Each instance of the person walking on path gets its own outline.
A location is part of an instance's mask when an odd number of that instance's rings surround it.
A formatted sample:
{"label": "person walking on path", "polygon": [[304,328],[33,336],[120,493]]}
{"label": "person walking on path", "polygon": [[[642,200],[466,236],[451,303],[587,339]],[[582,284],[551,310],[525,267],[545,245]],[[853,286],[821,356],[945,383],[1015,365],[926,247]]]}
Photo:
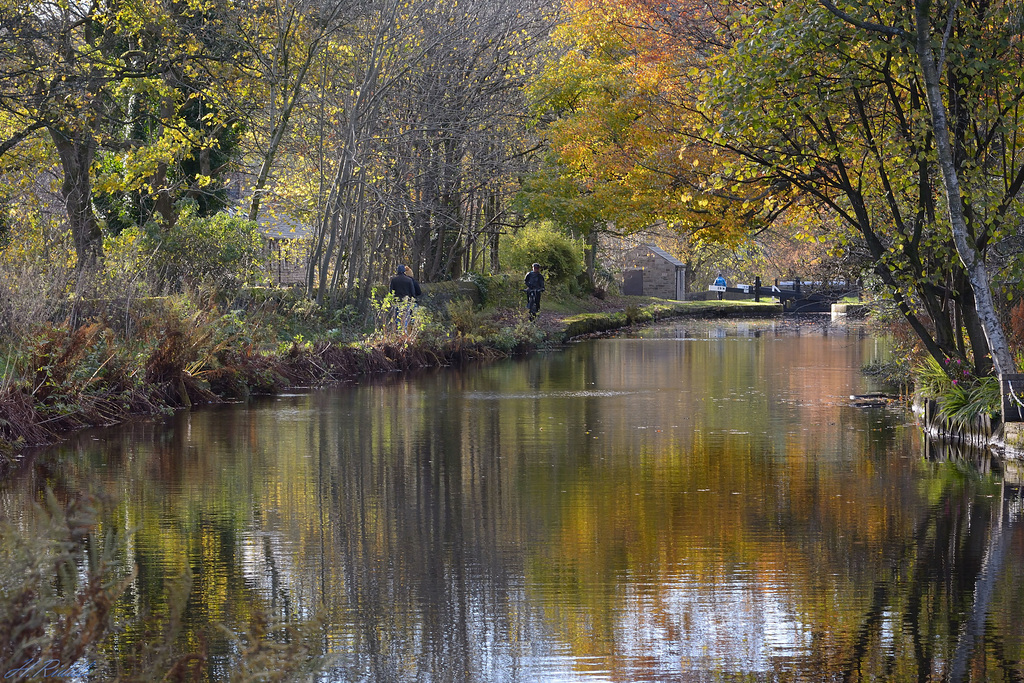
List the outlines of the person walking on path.
{"label": "person walking on path", "polygon": [[538,315],[540,308],[540,304],[541,292],[545,290],[545,285],[543,276],[541,273],[541,267],[539,263],[534,263],[531,270],[525,277],[525,283],[526,287],[528,308],[531,319],[533,319]]}
{"label": "person walking on path", "polygon": [[389,290],[400,301],[397,312],[398,324],[403,333],[406,331],[415,305],[415,299],[422,295],[421,285],[409,274],[409,269],[404,265],[399,265],[395,276],[390,279]]}
{"label": "person walking on path", "polygon": [[[718,273],[716,280],[714,281],[714,285],[718,287],[727,287],[727,282],[722,273]],[[724,296],[724,291],[718,291],[718,299],[722,300]]]}

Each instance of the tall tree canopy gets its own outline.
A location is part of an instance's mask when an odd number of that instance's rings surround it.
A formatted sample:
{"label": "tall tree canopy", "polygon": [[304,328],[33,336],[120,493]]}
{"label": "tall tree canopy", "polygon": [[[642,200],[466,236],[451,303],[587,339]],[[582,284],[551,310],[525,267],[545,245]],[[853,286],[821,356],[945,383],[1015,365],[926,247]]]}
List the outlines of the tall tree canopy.
{"label": "tall tree canopy", "polygon": [[[990,372],[992,347],[986,328],[998,323],[979,315],[978,294],[991,295],[986,281],[982,289],[972,285],[972,274],[958,255],[938,140],[949,135],[951,171],[960,182],[953,195],[963,205],[961,234],[980,264],[1007,235],[1019,231],[1024,208],[1018,198],[1024,177],[1024,154],[1018,133],[1024,87],[1019,11],[1016,3],[966,1],[953,4],[914,2],[850,2],[836,14],[815,0],[783,3],[758,2],[732,24],[736,43],[714,63],[716,75],[703,103],[722,143],[775,183],[784,182],[832,210],[850,226],[875,261],[875,271],[888,287],[903,314],[936,359],[970,358],[978,374]],[[917,31],[927,47],[939,55],[933,90],[926,81]],[[934,117],[941,106],[950,112],[948,130],[937,128]],[[865,16],[867,24],[848,20]]]}
{"label": "tall tree canopy", "polygon": [[549,19],[541,3],[523,2],[505,7],[477,1],[444,4],[431,1],[376,0],[360,21],[348,66],[351,80],[333,107],[327,130],[331,171],[315,232],[308,286],[321,302],[380,279],[397,258],[411,265],[417,276],[428,281],[453,277],[474,264],[497,242],[516,176],[523,172],[524,154],[529,145],[523,126],[522,88],[534,72],[538,50],[549,28]]}
{"label": "tall tree canopy", "polygon": [[709,80],[708,59],[722,49],[715,30],[727,8],[724,4],[674,0],[659,3],[652,0],[572,0],[563,4],[563,21],[553,34],[554,57],[529,88],[533,111],[550,151],[540,168],[525,179],[521,203],[529,217],[550,218],[572,232],[589,236],[592,245],[598,232],[610,229],[621,234],[663,224],[686,236],[685,242],[697,246],[709,243],[738,244],[765,225],[788,200],[782,191],[771,195],[758,177],[745,182],[722,175],[724,157],[731,156],[708,141],[698,107],[698,96]]}
{"label": "tall tree canopy", "polygon": [[[96,211],[96,196],[127,191],[144,193],[157,203],[169,196],[168,184],[176,171],[180,177],[173,182],[195,192],[210,182],[210,151],[223,146],[232,134],[202,96],[209,83],[210,65],[232,60],[234,56],[225,46],[218,7],[198,2],[137,3],[103,0],[87,3],[5,0],[0,5],[0,159],[40,132],[47,134],[57,155],[62,177],[61,193],[80,269],[94,267],[102,257],[102,235]],[[167,220],[171,213],[164,203],[161,212]],[[100,201],[101,211],[110,205]]]}
{"label": "tall tree canopy", "polygon": [[706,59],[715,48],[705,34],[711,19],[704,5],[683,0],[663,6],[641,1],[623,3],[598,0],[576,0],[565,5],[568,15],[554,34],[555,47],[562,53],[530,87],[536,115],[544,122],[561,178],[574,180],[603,215],[625,228],[645,226],[659,219],[725,235],[736,229],[740,211],[701,189],[715,165],[713,148],[701,140],[695,102],[703,82]]}

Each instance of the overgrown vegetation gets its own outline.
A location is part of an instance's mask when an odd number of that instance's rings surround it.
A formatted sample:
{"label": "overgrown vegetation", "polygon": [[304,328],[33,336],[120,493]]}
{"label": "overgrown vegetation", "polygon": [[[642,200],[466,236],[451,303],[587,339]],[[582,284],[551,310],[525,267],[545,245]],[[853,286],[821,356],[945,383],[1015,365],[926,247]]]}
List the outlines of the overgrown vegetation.
{"label": "overgrown vegetation", "polygon": [[[19,279],[3,280],[0,292],[19,314],[3,321],[12,343],[4,349],[0,389],[0,457],[7,463],[23,445],[46,443],[69,430],[121,421],[131,415],[160,413],[205,402],[245,399],[255,393],[275,393],[287,387],[322,385],[362,374],[455,363],[473,358],[492,358],[528,351],[546,342],[696,310],[704,303],[654,304],[639,299],[624,313],[571,315],[599,302],[591,297],[574,297],[568,284],[555,281],[546,294],[544,308],[570,315],[555,328],[528,319],[519,275],[468,275],[463,282],[428,288],[423,305],[409,305],[377,289],[365,310],[351,304],[334,310],[319,306],[295,290],[240,286],[233,275],[250,267],[243,258],[224,271],[228,276],[168,296],[142,296],[164,281],[161,272],[129,280],[113,296],[89,298],[66,293],[62,305],[22,311],[17,305]],[[547,237],[567,259],[566,278],[578,273],[578,252],[564,253],[572,241]]]}
{"label": "overgrown vegetation", "polygon": [[116,281],[143,272],[148,273],[147,280],[157,293],[204,285],[218,289],[261,284],[266,278],[266,242],[256,223],[222,212],[207,217],[199,215],[195,204],[185,203],[176,222],[169,229],[152,222],[140,227],[130,227],[105,240],[106,274],[109,280]]}
{"label": "overgrown vegetation", "polygon": [[294,291],[256,288],[205,290],[160,297],[71,298],[68,310],[41,310],[34,320],[6,321],[13,343],[5,349],[0,394],[0,439],[7,459],[22,445],[44,443],[66,430],[119,421],[129,415],[155,413],[209,401],[244,399],[252,393],[271,393],[286,387],[319,385],[360,374],[458,362],[463,359],[501,356],[534,348],[544,340],[544,332],[528,319],[517,287],[509,277],[480,277],[487,303],[482,306],[460,296],[432,306],[412,305],[378,293],[364,312],[352,306],[332,311],[320,307]]}
{"label": "overgrown vegetation", "polygon": [[[996,419],[1001,417],[1001,396],[999,379],[992,375],[978,376],[972,366],[960,357],[945,358],[941,363],[923,349],[920,339],[901,318],[893,306],[881,302],[872,307],[871,320],[878,333],[886,335],[889,340],[890,354],[887,360],[869,365],[863,370],[890,385],[903,387],[908,396],[912,394],[919,399],[935,401],[939,417],[955,428],[966,428],[980,415]],[[1003,309],[1014,345],[1012,349],[1018,366],[1024,366],[1024,302]]]}
{"label": "overgrown vegetation", "polygon": [[978,415],[998,416],[1001,410],[1001,399],[999,379],[992,376],[976,377],[962,360],[957,358],[947,359],[944,366],[928,355],[916,366],[914,374],[916,390],[919,397],[936,401],[940,417],[959,427],[968,426]]}

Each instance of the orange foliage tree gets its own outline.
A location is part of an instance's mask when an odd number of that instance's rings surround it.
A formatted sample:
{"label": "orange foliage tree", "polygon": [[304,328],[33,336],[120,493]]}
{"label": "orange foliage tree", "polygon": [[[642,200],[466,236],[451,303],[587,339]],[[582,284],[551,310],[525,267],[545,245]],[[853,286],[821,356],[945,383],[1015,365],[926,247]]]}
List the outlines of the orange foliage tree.
{"label": "orange foliage tree", "polygon": [[705,61],[720,48],[713,37],[717,13],[728,8],[685,0],[654,3],[650,0],[569,0],[564,5],[565,19],[552,36],[558,55],[529,87],[533,112],[548,143],[549,153],[541,169],[525,180],[521,204],[529,218],[550,219],[577,234],[588,235],[596,245],[596,234],[606,229],[630,233],[661,222],[702,242],[735,244],[765,224],[786,202],[785,196],[770,195],[762,181],[725,175],[722,153],[703,138],[704,123],[697,108],[697,95],[706,82]]}

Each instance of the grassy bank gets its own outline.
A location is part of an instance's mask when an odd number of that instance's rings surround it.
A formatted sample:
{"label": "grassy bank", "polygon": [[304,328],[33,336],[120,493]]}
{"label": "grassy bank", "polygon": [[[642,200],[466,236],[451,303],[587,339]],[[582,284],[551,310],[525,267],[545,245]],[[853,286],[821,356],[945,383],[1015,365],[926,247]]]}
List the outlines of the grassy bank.
{"label": "grassy bank", "polygon": [[636,296],[636,301],[628,302],[622,310],[584,313],[566,316],[560,320],[561,328],[553,335],[565,342],[576,337],[614,330],[633,325],[649,323],[664,319],[683,316],[709,318],[736,317],[760,317],[778,315],[781,311],[781,305],[740,301],[692,301],[646,300]]}
{"label": "grassy bank", "polygon": [[531,322],[518,302],[517,290],[468,292],[464,284],[433,287],[405,323],[397,322],[395,301],[380,300],[363,313],[350,308],[327,313],[294,293],[256,289],[225,299],[180,296],[126,301],[84,301],[65,323],[44,325],[6,353],[0,385],[0,469],[7,469],[22,447],[51,443],[68,431],[120,422],[133,416],[165,413],[197,404],[241,400],[249,396],[353,380],[362,375],[504,357],[580,336],[682,315],[709,317],[767,315],[778,311],[778,306],[740,302],[677,302],[638,297],[593,298],[563,296],[552,300],[538,319]]}

